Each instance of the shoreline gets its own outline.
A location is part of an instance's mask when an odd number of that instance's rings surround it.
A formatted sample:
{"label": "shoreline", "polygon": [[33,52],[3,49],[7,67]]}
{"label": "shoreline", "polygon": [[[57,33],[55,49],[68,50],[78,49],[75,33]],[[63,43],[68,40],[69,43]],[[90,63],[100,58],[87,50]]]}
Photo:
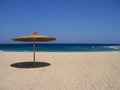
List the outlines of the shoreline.
{"label": "shoreline", "polygon": [[[36,51],[36,53],[115,53],[113,52],[118,53],[120,53],[120,51],[95,51],[97,52],[92,51],[88,52],[90,51],[86,52],[41,52],[43,51],[39,52]],[[23,51],[19,52],[21,51],[18,52],[14,51],[0,51],[0,53],[32,53],[34,51],[26,52],[28,51],[21,52]]]}

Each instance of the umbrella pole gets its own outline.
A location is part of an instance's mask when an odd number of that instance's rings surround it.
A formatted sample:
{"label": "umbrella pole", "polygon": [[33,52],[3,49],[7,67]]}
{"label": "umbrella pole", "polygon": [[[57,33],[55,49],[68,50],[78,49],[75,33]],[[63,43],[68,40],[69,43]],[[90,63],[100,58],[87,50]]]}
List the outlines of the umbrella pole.
{"label": "umbrella pole", "polygon": [[33,42],[33,66],[35,66],[35,48],[36,50],[35,39]]}

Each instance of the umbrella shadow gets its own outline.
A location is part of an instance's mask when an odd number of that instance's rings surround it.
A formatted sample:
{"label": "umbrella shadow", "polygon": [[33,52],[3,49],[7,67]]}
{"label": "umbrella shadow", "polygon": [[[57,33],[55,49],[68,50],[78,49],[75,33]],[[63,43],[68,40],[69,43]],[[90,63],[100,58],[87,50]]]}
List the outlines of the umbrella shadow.
{"label": "umbrella shadow", "polygon": [[20,68],[37,68],[49,66],[52,64],[45,62],[35,62],[34,66],[33,63],[34,62],[17,62],[19,63],[14,63],[10,65],[11,67]]}

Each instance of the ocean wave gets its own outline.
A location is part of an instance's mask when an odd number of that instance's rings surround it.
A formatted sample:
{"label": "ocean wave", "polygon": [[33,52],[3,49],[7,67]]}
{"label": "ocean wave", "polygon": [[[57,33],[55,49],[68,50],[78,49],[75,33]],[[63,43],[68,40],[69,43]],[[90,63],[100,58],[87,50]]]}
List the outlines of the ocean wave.
{"label": "ocean wave", "polygon": [[120,49],[120,46],[102,46],[105,48],[116,49]]}
{"label": "ocean wave", "polygon": [[3,52],[5,50],[0,50],[0,52]]}
{"label": "ocean wave", "polygon": [[22,52],[29,52],[29,50],[25,50]]}

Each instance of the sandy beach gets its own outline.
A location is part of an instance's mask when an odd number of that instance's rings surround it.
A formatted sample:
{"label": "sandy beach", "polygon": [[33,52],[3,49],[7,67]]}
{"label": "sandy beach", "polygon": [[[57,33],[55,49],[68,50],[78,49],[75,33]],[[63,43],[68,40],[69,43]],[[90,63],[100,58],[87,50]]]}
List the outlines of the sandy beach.
{"label": "sandy beach", "polygon": [[44,67],[38,67],[34,68],[30,67],[29,68],[25,67],[21,67],[20,65],[16,66],[15,65],[19,63],[30,62],[32,62],[32,52],[0,52],[0,90],[120,90],[120,52],[77,52],[73,53],[71,52],[67,53],[61,52],[56,53],[54,52],[44,52],[46,53],[38,52],[36,54],[36,61],[39,62],[48,63],[42,66]]}

